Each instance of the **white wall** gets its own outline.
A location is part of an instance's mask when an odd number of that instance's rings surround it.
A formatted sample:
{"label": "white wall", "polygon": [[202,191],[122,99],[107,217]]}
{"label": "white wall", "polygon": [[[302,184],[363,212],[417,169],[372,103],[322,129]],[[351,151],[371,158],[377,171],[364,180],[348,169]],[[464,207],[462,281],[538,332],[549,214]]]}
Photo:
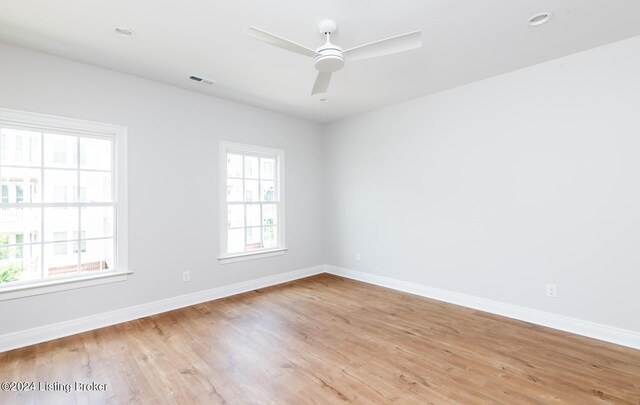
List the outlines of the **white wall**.
{"label": "white wall", "polygon": [[[130,266],[136,273],[126,282],[0,302],[0,335],[12,332],[325,263],[363,271],[640,332],[639,268],[640,262],[640,157],[640,38],[635,38],[320,127],[308,122],[0,43],[0,107],[120,124],[129,127]],[[220,138],[286,149],[287,239],[289,250],[285,256],[218,266],[217,145]],[[544,296],[544,283],[558,283],[559,297],[553,300]],[[193,272],[190,284],[179,281],[184,268]],[[362,262],[354,262],[355,252],[362,253]]]}
{"label": "white wall", "polygon": [[[0,107],[124,125],[128,127],[129,201],[129,263],[135,274],[124,282],[0,302],[0,335],[33,327],[113,310],[206,289],[322,264],[322,229],[320,196],[321,172],[321,128],[313,123],[99,68],[0,43]],[[222,139],[281,148],[286,150],[286,211],[288,252],[283,256],[223,265],[218,265],[218,142]],[[191,283],[181,283],[181,272],[191,270]]]}
{"label": "white wall", "polygon": [[[640,332],[640,36],[631,39],[344,120],[325,127],[325,172],[328,260],[330,264]],[[545,297],[545,283],[557,283],[559,296],[555,299]],[[355,262],[355,252],[362,253],[362,262]]]}

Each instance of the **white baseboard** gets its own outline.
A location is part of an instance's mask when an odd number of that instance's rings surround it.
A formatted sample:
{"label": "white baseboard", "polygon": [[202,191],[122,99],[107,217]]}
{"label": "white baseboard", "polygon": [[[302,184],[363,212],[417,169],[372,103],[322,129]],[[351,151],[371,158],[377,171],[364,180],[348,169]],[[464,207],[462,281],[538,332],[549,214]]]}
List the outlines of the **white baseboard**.
{"label": "white baseboard", "polygon": [[122,309],[6,334],[0,336],[0,352],[6,351],[104,327],[196,304],[291,281],[325,272],[336,275],[409,293],[528,322],[637,349],[640,349],[640,332],[631,331],[560,315],[426,286],[419,284],[330,265],[321,265],[303,269],[174,297]]}
{"label": "white baseboard", "polygon": [[122,309],[98,314],[63,322],[41,326],[31,329],[0,335],[0,352],[6,351],[71,335],[112,325],[184,307],[274,285],[306,277],[324,272],[324,266],[320,265],[299,270],[256,279],[165,299]]}
{"label": "white baseboard", "polygon": [[584,336],[637,349],[640,349],[640,332],[632,331],[542,311],[454,292],[396,279],[329,265],[325,265],[325,271],[328,273],[413,294],[495,314]]}

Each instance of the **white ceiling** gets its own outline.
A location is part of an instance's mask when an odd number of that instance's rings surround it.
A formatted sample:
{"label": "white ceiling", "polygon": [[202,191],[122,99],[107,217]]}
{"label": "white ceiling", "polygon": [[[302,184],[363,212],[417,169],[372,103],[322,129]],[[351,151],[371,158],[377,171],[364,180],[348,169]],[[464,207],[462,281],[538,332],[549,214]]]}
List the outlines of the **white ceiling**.
{"label": "white ceiling", "polygon": [[[640,1],[636,0],[328,0],[314,1],[287,0],[0,0],[0,40],[26,47],[209,94],[321,122],[325,122],[418,97],[640,34]],[[323,40],[317,29],[317,22],[327,18],[336,19],[340,28],[332,40],[345,49],[391,36],[417,30],[423,30],[423,45],[421,49],[375,59],[350,62],[334,76],[325,103],[309,95],[316,76],[313,59],[285,51],[254,40],[242,34],[244,27],[253,25],[312,48],[322,45]],[[551,11],[556,14],[549,24],[536,28],[527,27],[526,19],[542,11]],[[113,26],[131,27],[138,34],[134,40],[114,35]],[[216,80],[219,84],[210,87],[186,79],[191,73]]]}

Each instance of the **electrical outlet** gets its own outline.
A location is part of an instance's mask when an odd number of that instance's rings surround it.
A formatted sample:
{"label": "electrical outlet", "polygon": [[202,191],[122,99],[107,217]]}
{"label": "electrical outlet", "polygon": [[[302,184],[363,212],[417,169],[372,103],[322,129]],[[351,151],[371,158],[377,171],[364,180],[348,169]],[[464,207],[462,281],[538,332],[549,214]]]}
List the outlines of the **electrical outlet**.
{"label": "electrical outlet", "polygon": [[546,287],[546,295],[549,297],[556,298],[557,296],[557,285],[553,284],[547,284]]}
{"label": "electrical outlet", "polygon": [[361,255],[360,253],[356,253],[355,256],[355,258],[356,262],[360,262],[361,260]]}
{"label": "electrical outlet", "polygon": [[190,281],[191,277],[190,276],[190,271],[184,271],[182,274],[182,281],[185,282]]}

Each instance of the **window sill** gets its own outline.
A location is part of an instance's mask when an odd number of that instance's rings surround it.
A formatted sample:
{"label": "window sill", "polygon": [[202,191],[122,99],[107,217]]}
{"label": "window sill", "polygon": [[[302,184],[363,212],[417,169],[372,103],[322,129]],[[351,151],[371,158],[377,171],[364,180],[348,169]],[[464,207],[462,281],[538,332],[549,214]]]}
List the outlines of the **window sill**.
{"label": "window sill", "polygon": [[289,249],[286,248],[278,248],[280,249],[265,250],[257,252],[244,253],[235,255],[231,255],[217,258],[221,264],[225,264],[237,262],[275,256],[282,255]]}
{"label": "window sill", "polygon": [[61,291],[74,289],[98,285],[125,281],[132,272],[130,271],[122,272],[124,271],[114,272],[116,271],[102,274],[73,278],[69,278],[50,280],[34,283],[4,287],[0,287],[0,301],[8,300],[25,297],[51,293]]}

